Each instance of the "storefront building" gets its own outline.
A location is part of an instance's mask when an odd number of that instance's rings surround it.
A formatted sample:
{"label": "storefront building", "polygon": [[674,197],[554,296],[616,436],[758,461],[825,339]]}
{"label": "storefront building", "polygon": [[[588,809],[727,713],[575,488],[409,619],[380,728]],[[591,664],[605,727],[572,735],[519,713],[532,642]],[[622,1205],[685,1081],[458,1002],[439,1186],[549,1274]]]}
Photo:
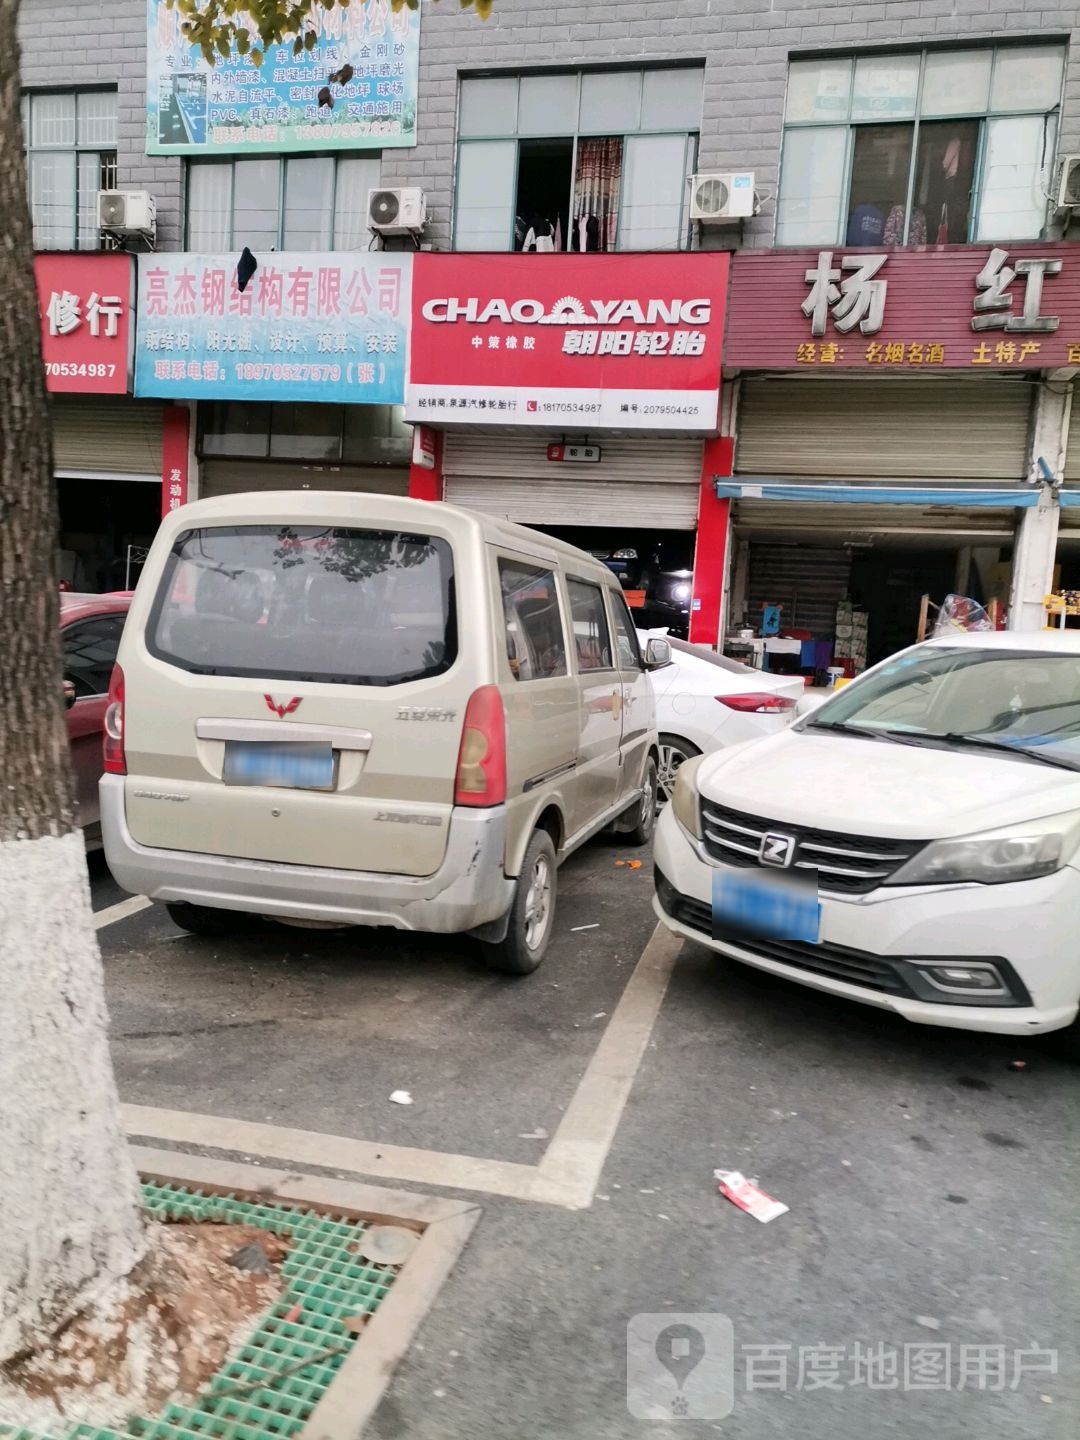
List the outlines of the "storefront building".
{"label": "storefront building", "polygon": [[489,256],[420,254],[415,260],[406,419],[423,429],[413,462],[412,494],[444,500],[548,531],[603,556],[621,576],[633,607],[684,632],[697,595],[693,575],[719,503],[712,489],[728,261],[727,255]]}
{"label": "storefront building", "polygon": [[162,511],[166,435],[179,421],[183,428],[183,465],[186,470],[186,413],[171,416],[160,402],[136,401],[131,394],[132,345],[134,334],[134,258],[124,253],[40,253],[35,260],[46,385],[49,393],[55,475],[60,517],[59,578],[72,589],[94,591],[126,588],[134,582]]}
{"label": "storefront building", "polygon": [[973,597],[1005,624],[1027,629],[1042,626],[1041,600],[1050,576],[1034,562],[1061,513],[1071,379],[1080,360],[1080,246],[1045,243],[1035,245],[945,246],[929,250],[820,249],[744,252],[734,258],[724,361],[733,391],[728,427],[734,442],[733,477],[716,488],[730,508],[731,546],[725,577],[725,633],[733,654],[742,650],[738,632],[759,629],[763,605],[782,605],[782,628],[819,643],[817,657],[853,673],[918,638],[950,592]]}

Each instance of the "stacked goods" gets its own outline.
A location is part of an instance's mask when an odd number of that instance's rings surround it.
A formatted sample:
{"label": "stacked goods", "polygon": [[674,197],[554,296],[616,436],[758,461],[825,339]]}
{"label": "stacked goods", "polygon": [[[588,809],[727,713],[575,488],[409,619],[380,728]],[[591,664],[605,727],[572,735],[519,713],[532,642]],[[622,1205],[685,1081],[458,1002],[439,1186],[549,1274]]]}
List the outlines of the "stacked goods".
{"label": "stacked goods", "polygon": [[846,600],[838,603],[836,614],[835,641],[834,653],[837,663],[843,663],[848,674],[858,674],[867,666],[868,613],[854,607],[851,601]]}

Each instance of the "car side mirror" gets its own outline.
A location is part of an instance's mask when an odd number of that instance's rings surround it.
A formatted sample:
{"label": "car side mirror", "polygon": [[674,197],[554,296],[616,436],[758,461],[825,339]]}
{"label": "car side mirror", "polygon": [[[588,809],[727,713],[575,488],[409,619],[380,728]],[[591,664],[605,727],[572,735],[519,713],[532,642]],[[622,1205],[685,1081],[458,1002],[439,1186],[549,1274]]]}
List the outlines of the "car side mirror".
{"label": "car side mirror", "polygon": [[77,700],[76,689],[74,682],[65,679],[62,683],[63,695],[65,709],[71,709]]}
{"label": "car side mirror", "polygon": [[671,663],[672,657],[671,646],[667,640],[659,637],[651,637],[646,644],[644,662],[646,670],[657,670]]}

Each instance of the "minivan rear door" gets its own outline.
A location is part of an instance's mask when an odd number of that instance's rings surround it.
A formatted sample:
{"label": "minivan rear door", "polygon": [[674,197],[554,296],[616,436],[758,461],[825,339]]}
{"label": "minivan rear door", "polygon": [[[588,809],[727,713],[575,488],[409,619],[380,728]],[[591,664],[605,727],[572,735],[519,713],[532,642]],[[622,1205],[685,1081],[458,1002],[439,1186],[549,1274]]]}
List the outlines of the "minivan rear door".
{"label": "minivan rear door", "polygon": [[580,711],[580,730],[575,808],[572,824],[575,831],[585,828],[614,805],[620,789],[620,749],[622,733],[622,688],[620,674],[614,663],[613,644],[601,585],[569,576],[566,580],[573,630]]}
{"label": "minivan rear door", "polygon": [[433,874],[445,855],[462,721],[462,658],[459,653],[452,547],[439,536],[324,524],[208,525],[180,533],[164,566],[143,632],[125,672],[126,814],[133,838],[143,845],[266,861],[412,875]]}

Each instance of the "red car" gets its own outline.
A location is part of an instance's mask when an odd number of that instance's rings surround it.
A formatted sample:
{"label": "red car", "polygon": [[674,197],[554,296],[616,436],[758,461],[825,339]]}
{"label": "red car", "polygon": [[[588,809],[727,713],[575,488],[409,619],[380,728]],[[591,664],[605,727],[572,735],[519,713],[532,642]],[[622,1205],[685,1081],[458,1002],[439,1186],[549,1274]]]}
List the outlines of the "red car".
{"label": "red car", "polygon": [[98,782],[102,772],[102,735],[109,683],[132,592],[89,594],[62,592],[60,598],[65,703],[80,822],[91,845],[100,838]]}

